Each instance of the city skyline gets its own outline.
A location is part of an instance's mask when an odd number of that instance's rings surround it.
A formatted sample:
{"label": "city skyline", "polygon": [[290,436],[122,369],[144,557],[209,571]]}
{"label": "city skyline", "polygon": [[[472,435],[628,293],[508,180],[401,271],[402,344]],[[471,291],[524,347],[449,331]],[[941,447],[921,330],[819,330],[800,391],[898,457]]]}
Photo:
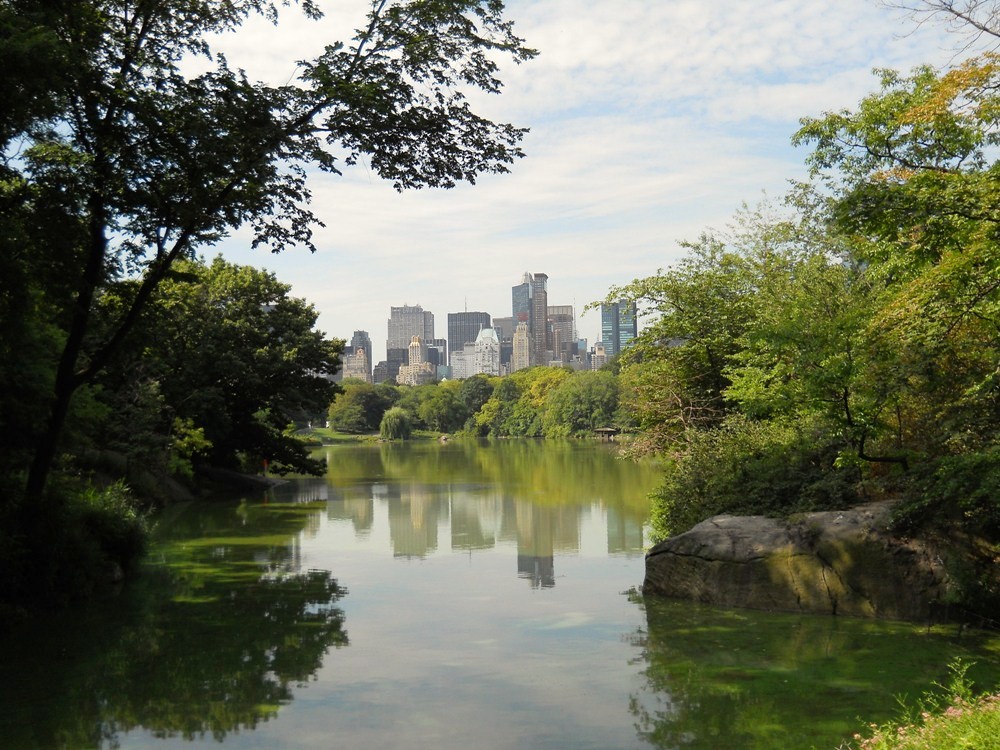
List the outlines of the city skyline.
{"label": "city skyline", "polygon": [[[269,269],[319,310],[318,328],[329,335],[348,339],[355,328],[372,333],[375,363],[381,360],[386,312],[391,305],[420,304],[438,314],[480,309],[496,317],[508,310],[510,289],[524,271],[541,267],[551,274],[549,296],[554,303],[575,306],[579,336],[594,344],[600,337],[600,311],[582,312],[586,304],[604,299],[612,286],[626,284],[675,263],[684,253],[678,241],[696,239],[705,229],[724,229],[742,203],[756,204],[764,193],[778,201],[792,179],[806,179],[808,149],[789,144],[801,118],[855,106],[878,86],[871,69],[954,64],[961,41],[930,22],[922,26],[875,0],[776,0],[766,5],[725,0],[714,3],[603,3],[596,0],[508,0],[507,13],[518,34],[541,53],[528,64],[501,68],[505,89],[497,98],[470,92],[470,104],[488,118],[530,128],[523,145],[526,155],[505,175],[482,175],[474,186],[397,193],[362,160],[339,175],[309,174],[313,210],[326,225],[315,230],[316,255],[297,249],[274,255],[249,248],[249,234],[241,231],[217,246],[228,260]],[[370,4],[361,0],[319,0],[326,18],[312,23],[294,9],[282,9],[277,27],[260,20],[217,40],[212,47],[253,78],[280,85],[295,79],[296,61],[319,53],[328,42],[350,39]]]}

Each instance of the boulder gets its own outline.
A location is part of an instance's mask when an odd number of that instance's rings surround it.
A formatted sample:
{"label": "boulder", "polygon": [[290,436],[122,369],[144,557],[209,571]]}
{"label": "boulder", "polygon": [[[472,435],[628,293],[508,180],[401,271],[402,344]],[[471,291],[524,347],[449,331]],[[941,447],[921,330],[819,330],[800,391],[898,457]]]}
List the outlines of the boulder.
{"label": "boulder", "polygon": [[888,527],[891,504],[882,502],[840,511],[806,513],[783,519],[754,516],[715,516],[653,547],[647,555],[644,594],[679,598],[717,606],[893,619],[921,620],[933,617],[947,599],[948,581],[940,556],[925,543],[891,534]]}

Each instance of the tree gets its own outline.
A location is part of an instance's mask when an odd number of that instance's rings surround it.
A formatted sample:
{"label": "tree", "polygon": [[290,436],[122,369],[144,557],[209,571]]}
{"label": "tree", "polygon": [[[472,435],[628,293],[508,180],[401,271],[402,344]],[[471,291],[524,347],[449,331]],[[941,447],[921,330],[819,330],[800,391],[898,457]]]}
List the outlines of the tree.
{"label": "tree", "polygon": [[[178,260],[170,277],[164,280],[115,361],[117,366],[98,378],[103,394],[127,397],[112,413],[125,414],[136,393],[152,390],[158,395],[152,417],[165,443],[178,439],[177,431],[199,430],[208,444],[204,451],[212,465],[238,468],[243,461],[256,468],[266,459],[278,470],[316,471],[322,468],[308,458],[304,445],[285,432],[290,422],[303,423],[324,411],[333,394],[330,378],[338,368],[341,342],[330,341],[313,328],[318,314],[310,304],[290,296],[290,287],[264,271],[228,263],[218,256],[210,264]],[[127,453],[140,433],[132,419],[117,419],[101,443],[119,445]],[[131,297],[128,283],[121,283],[102,295],[98,319],[115,318],[118,308]]]}
{"label": "tree", "polygon": [[994,47],[1000,45],[1000,3],[994,0],[882,0],[887,6],[907,11],[918,25],[928,21],[943,22],[952,31],[964,36],[966,49],[977,47],[983,44]]}
{"label": "tree", "polygon": [[399,400],[398,388],[387,384],[372,385],[359,380],[347,379],[341,385],[342,390],[335,398],[329,409],[328,416],[331,428],[348,433],[361,433],[377,431],[385,412]]}
{"label": "tree", "polygon": [[864,336],[880,342],[889,363],[897,369],[896,382],[905,384],[899,435],[913,448],[930,457],[991,445],[1000,424],[1000,384],[996,372],[1000,343],[1000,198],[996,185],[1000,166],[995,157],[1000,131],[994,114],[1000,106],[1000,57],[986,55],[968,61],[942,74],[923,67],[906,77],[887,70],[881,74],[881,90],[863,99],[856,111],[844,111],[804,120],[796,140],[815,145],[809,161],[815,173],[837,188],[833,218],[841,230],[851,236],[855,256],[883,289]]}
{"label": "tree", "polygon": [[412,433],[412,424],[410,414],[404,409],[400,407],[392,407],[383,416],[379,429],[380,437],[385,440],[408,440]]}
{"label": "tree", "polygon": [[616,378],[610,371],[583,371],[574,373],[560,384],[548,395],[543,424],[545,437],[564,437],[585,435],[597,428],[611,426],[618,406],[618,387]]}
{"label": "tree", "polygon": [[470,411],[460,396],[465,383],[458,381],[448,381],[433,386],[429,396],[418,406],[418,415],[421,421],[431,429],[443,432],[450,432],[460,430],[470,415]]}
{"label": "tree", "polygon": [[[499,93],[498,54],[522,63],[534,55],[514,33],[500,0],[374,0],[364,25],[349,45],[331,44],[319,58],[302,63],[296,83],[275,87],[252,82],[217,56],[211,71],[189,78],[178,65],[188,55],[210,56],[209,36],[237,28],[252,13],[277,19],[276,7],[266,0],[231,3],[128,3],[110,0],[58,3],[11,0],[3,5],[0,25],[5,50],[41,49],[56,62],[55,72],[34,64],[25,82],[4,82],[5,110],[0,131],[4,153],[18,152],[18,159],[4,161],[2,191],[12,215],[29,218],[55,206],[67,221],[22,226],[26,248],[44,256],[56,238],[67,273],[56,288],[41,288],[55,307],[62,336],[43,428],[29,438],[34,452],[25,491],[31,501],[41,500],[74,394],[107,367],[175,263],[244,225],[252,228],[255,242],[279,250],[297,244],[312,248],[311,231],[320,221],[308,208],[307,166],[336,173],[362,159],[397,188],[450,187],[484,173],[505,172],[518,156],[524,130],[477,116],[464,97],[469,88]],[[95,305],[102,289],[123,273],[134,281],[131,296],[100,336],[95,335]],[[312,1],[301,5],[308,16],[320,15]]]}

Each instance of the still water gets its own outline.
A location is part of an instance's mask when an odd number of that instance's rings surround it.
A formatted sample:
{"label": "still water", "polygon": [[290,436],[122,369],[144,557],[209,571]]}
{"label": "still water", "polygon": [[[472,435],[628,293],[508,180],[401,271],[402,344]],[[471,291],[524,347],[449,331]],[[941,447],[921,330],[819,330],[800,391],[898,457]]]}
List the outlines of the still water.
{"label": "still water", "polygon": [[111,602],[18,632],[0,656],[0,747],[31,748],[391,748],[834,748],[864,720],[884,721],[897,713],[896,695],[919,695],[932,681],[946,679],[948,662],[958,655],[977,663],[972,675],[990,685],[998,681],[998,641],[983,634],[830,618],[719,611],[676,602],[640,601],[647,494],[656,482],[656,467],[618,459],[608,444],[508,441],[483,443],[340,446],[326,449],[330,470],[324,479],[294,480],[261,496],[172,507],[159,520],[156,541],[144,576]]}

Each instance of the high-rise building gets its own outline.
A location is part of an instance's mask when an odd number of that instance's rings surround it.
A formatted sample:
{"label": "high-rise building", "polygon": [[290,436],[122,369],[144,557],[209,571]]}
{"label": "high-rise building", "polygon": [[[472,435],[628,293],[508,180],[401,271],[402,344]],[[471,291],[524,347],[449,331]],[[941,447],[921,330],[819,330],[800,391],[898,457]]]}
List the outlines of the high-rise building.
{"label": "high-rise building", "polygon": [[549,354],[551,347],[547,313],[548,309],[547,284],[548,276],[543,273],[535,273],[532,277],[531,285],[532,289],[531,305],[532,311],[532,318],[529,330],[532,341],[532,364],[539,365],[548,364],[551,358]]}
{"label": "high-rise building", "polygon": [[520,323],[525,323],[529,332],[532,330],[533,311],[531,301],[533,288],[532,285],[532,275],[526,271],[522,279],[522,283],[512,287],[512,315],[513,323],[515,327]]}
{"label": "high-rise building", "polygon": [[618,356],[638,335],[637,326],[636,303],[622,300],[617,302],[601,305],[602,339],[608,358]]}
{"label": "high-rise building", "polygon": [[447,319],[448,329],[448,350],[452,352],[461,351],[466,343],[474,343],[480,331],[491,327],[490,314],[483,312],[467,312],[448,313]]}
{"label": "high-rise building", "polygon": [[607,353],[606,348],[603,342],[597,342],[591,354],[591,369],[598,370],[607,362]]}
{"label": "high-rise building", "polygon": [[367,354],[368,366],[367,377],[363,378],[368,382],[371,382],[372,353],[373,353],[372,341],[367,331],[361,330],[355,330],[352,337],[350,347],[353,353],[356,354],[362,349]]}
{"label": "high-rise building", "polygon": [[512,341],[512,339],[516,323],[512,317],[493,317],[492,326],[496,332],[499,340],[503,343]]}
{"label": "high-rise building", "polygon": [[401,385],[418,385],[433,382],[435,378],[435,368],[427,360],[427,347],[420,336],[413,336],[408,347],[408,363],[400,367],[397,375],[396,382]]}
{"label": "high-rise building", "polygon": [[513,349],[510,364],[510,371],[513,372],[524,369],[530,366],[530,360],[531,342],[527,323],[523,321],[517,324],[513,337]]}
{"label": "high-rise building", "polygon": [[407,349],[413,336],[420,336],[422,340],[428,341],[434,338],[434,315],[429,311],[424,311],[420,305],[390,307],[390,317],[387,323],[388,334],[387,343],[387,349]]}
{"label": "high-rise building", "polygon": [[475,357],[474,374],[500,375],[500,342],[493,328],[484,328],[479,333],[474,343],[475,351]]}
{"label": "high-rise building", "polygon": [[570,362],[576,353],[577,338],[576,334],[574,309],[572,305],[562,305],[558,306],[548,306],[547,312],[549,327],[551,334],[551,347],[554,358],[566,363]]}
{"label": "high-rise building", "polygon": [[352,347],[353,351],[343,356],[343,368],[342,373],[344,379],[352,378],[361,380],[368,383],[372,383],[372,374],[370,361],[368,353],[363,347],[356,348]]}

